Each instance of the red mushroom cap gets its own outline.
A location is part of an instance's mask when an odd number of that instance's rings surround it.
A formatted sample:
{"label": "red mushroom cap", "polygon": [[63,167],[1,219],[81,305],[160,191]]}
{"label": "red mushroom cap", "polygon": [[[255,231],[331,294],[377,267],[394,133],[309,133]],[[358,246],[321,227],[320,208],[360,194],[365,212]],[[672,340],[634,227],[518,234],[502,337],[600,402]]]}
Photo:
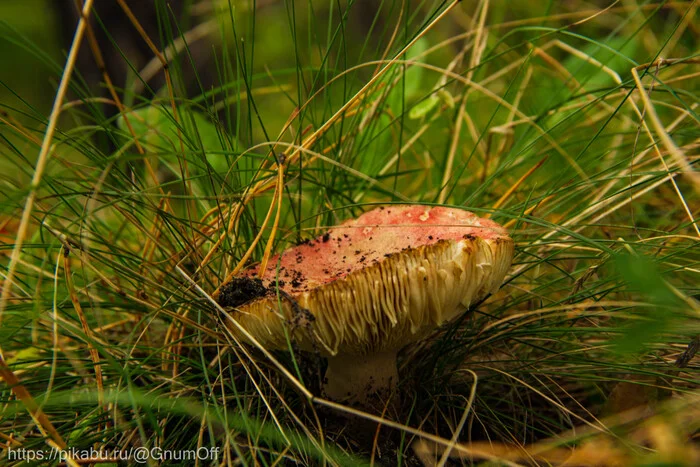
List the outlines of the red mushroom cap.
{"label": "red mushroom cap", "polygon": [[[512,261],[513,242],[502,227],[493,221],[481,218],[470,212],[452,208],[409,205],[379,207],[332,229],[322,236],[287,250],[271,258],[261,280],[271,292],[238,307],[237,320],[265,344],[286,349],[285,321],[290,322],[299,308],[308,310],[315,318],[312,326],[316,346],[307,332],[295,334],[304,348],[317,347],[329,354],[345,351],[361,354],[404,345],[423,336],[432,329],[457,315],[472,303],[485,297],[500,285]],[[280,289],[300,306],[292,306],[287,298],[278,299],[273,287],[277,279]],[[259,277],[259,264],[242,271],[241,277]]]}
{"label": "red mushroom cap", "polygon": [[[319,286],[344,278],[348,275],[384,260],[391,255],[410,249],[436,244],[442,240],[459,240],[474,237],[491,240],[507,237],[507,233],[499,224],[487,219],[483,219],[468,211],[441,207],[428,207],[420,205],[381,207],[368,212],[355,219],[347,221],[320,237],[284,251],[281,255],[272,257],[262,278],[265,286],[273,286],[279,262],[279,280],[283,282],[281,289],[291,294],[309,291]],[[258,265],[253,265],[242,274],[248,277],[259,277]]]}

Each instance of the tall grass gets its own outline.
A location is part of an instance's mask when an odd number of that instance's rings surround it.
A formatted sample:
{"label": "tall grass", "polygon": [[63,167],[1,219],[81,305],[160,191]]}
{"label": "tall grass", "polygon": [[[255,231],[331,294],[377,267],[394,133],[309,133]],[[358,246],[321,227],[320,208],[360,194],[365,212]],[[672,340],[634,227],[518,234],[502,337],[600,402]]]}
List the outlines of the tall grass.
{"label": "tall grass", "polygon": [[[96,30],[114,39],[109,19],[94,12],[80,44],[98,60],[125,60],[129,76],[101,75],[98,88],[89,82],[80,66],[72,74],[51,136],[49,114],[18,92],[2,101],[0,244],[3,299],[0,303],[0,421],[1,463],[12,464],[11,449],[159,447],[168,450],[219,448],[218,464],[227,465],[439,465],[490,462],[506,464],[697,465],[699,364],[691,356],[700,334],[698,220],[698,39],[696,2],[614,3],[599,8],[580,1],[533,6],[532,2],[238,2],[194,2],[182,18],[163,1],[154,2],[160,19],[156,30],[140,33],[140,19],[122,7],[133,37],[150,51],[150,63],[135,63],[115,43],[94,41]],[[243,346],[227,333],[223,317],[210,298],[224,281],[245,267],[379,204],[408,202],[460,206],[507,226],[516,243],[516,260],[500,291],[427,339],[404,349],[400,358],[402,413],[357,415],[381,421],[371,441],[345,418],[352,410],[322,399],[315,382],[323,366],[311,356]],[[0,22],[2,47],[21,51],[22,66],[48,69],[55,84],[76,62],[59,65],[10,22]],[[200,64],[202,43],[213,53],[210,62]],[[36,161],[43,144],[46,168]]]}

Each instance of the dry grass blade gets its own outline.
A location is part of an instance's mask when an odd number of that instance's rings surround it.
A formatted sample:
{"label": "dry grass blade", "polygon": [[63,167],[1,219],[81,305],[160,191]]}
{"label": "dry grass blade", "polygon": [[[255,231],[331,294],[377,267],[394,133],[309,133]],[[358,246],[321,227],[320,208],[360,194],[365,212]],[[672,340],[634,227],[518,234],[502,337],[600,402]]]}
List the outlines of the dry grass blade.
{"label": "dry grass blade", "polygon": [[[25,388],[7,365],[4,359],[0,355],[0,375],[7,385],[11,388],[13,392],[26,408],[31,415],[37,426],[44,436],[51,439],[59,449],[66,449],[67,445],[47,416],[38,405],[27,389]],[[74,467],[79,465],[69,455],[65,461],[70,465]]]}
{"label": "dry grass blade", "polygon": [[[683,428],[692,430],[692,423],[688,422],[698,415],[697,396],[688,396],[681,400],[667,403],[667,407],[680,406],[689,411],[683,414],[674,410],[668,412],[675,414],[670,421],[667,413],[651,414],[643,408],[632,409],[604,420],[603,424],[628,432],[627,437],[637,443],[646,441],[651,449],[639,451],[631,447],[626,440],[608,436],[591,434],[588,427],[579,428],[569,433],[563,433],[555,439],[545,440],[536,444],[515,446],[501,443],[475,442],[457,445],[452,457],[471,461],[480,460],[493,460],[513,465],[533,460],[537,463],[543,463],[556,466],[591,465],[634,465],[646,457],[657,458],[662,462],[676,460],[686,465],[693,465],[700,460],[700,450],[694,449],[683,454],[672,451],[679,447],[675,444],[679,441],[673,433],[673,423],[681,423]],[[437,466],[435,456],[446,451],[444,447],[422,440],[414,442],[414,447],[426,466]],[[564,444],[576,442],[577,447],[560,447]],[[634,422],[642,422],[636,427],[628,428]]]}
{"label": "dry grass blade", "polygon": [[[655,108],[645,90],[639,75],[639,70],[657,66],[669,66],[681,62],[680,60],[670,59],[660,59],[653,63],[642,65],[631,70],[636,85],[646,110],[659,137],[670,154],[675,160],[683,175],[689,179],[693,188],[700,194],[700,175],[691,168],[687,158],[670,137],[660,120]],[[700,60],[683,60],[682,63],[691,63],[700,64]]]}
{"label": "dry grass blade", "polygon": [[[445,168],[441,186],[442,186],[437,202],[441,204],[445,202],[449,191],[448,184],[452,176],[452,170],[461,132],[461,128],[462,122],[465,117],[465,109],[469,93],[465,93],[461,101],[459,109],[456,115],[455,127],[453,133],[452,140]],[[474,34],[475,38],[469,63],[469,71],[466,76],[467,80],[471,81],[482,54],[486,46],[488,37],[485,33],[485,25],[489,7],[489,2],[486,0],[479,3],[479,19],[474,28]],[[461,54],[465,53],[464,49]]]}
{"label": "dry grass blade", "polygon": [[64,267],[65,277],[69,292],[71,301],[78,316],[84,332],[88,340],[87,343],[88,350],[93,363],[98,394],[98,403],[100,407],[105,408],[104,393],[104,384],[100,359],[98,351],[90,341],[93,338],[91,330],[81,306],[75,287],[72,276],[70,254],[70,248],[64,245],[63,263]]}
{"label": "dry grass blade", "polygon": [[[211,303],[221,314],[227,318],[230,323],[237,327],[238,331],[270,360],[286,378],[295,385],[297,389],[303,393],[306,398],[311,399],[313,396],[285,367],[246,330],[227,312],[208,294],[195,283],[189,275],[177,266],[176,269],[190,284],[194,289]],[[235,339],[235,336],[231,336],[234,340],[237,346],[242,347],[240,342]]]}
{"label": "dry grass blade", "polygon": [[[496,210],[502,206],[523,183],[529,177],[539,168],[546,162],[547,158],[548,157],[544,157],[517,180],[513,185],[509,187],[503,195],[497,201],[492,207],[493,210]],[[490,217],[490,214],[487,214],[483,217]]]}
{"label": "dry grass blade", "polygon": [[94,0],[87,0],[81,12],[81,17],[76,30],[60,83],[49,119],[35,167],[30,190],[27,197],[15,240],[15,242],[7,272],[0,295],[0,324],[2,323],[3,315],[14,284],[14,276],[17,266],[22,254],[22,248],[30,223],[37,190],[42,179],[48,160],[53,138],[67,90],[86,28]]}

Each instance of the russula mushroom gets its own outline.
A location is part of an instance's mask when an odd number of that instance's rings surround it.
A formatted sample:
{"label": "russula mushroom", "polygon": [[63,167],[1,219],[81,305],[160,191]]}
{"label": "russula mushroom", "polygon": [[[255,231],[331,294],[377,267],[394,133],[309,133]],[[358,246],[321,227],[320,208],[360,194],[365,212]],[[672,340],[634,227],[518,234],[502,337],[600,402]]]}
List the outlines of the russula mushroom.
{"label": "russula mushroom", "polygon": [[[511,264],[514,246],[506,231],[496,223],[460,209],[413,205],[376,208],[327,232],[322,236],[289,249],[271,259],[263,274],[256,264],[245,270],[232,282],[222,287],[219,301],[221,305],[237,307],[232,317],[266,348],[286,349],[289,334],[303,350],[318,351],[329,358],[324,391],[330,398],[366,405],[370,397],[385,397],[397,381],[396,353],[404,346],[425,336],[437,327],[449,321],[498,288]],[[242,289],[255,291],[252,295],[240,294]]]}

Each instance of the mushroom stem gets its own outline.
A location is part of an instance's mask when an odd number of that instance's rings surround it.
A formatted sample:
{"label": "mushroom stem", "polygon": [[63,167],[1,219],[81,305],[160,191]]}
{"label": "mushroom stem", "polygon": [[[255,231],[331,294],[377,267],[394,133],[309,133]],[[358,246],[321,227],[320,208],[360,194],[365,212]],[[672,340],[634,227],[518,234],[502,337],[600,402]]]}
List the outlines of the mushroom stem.
{"label": "mushroom stem", "polygon": [[387,351],[363,356],[348,354],[341,354],[328,358],[328,367],[326,373],[324,390],[327,396],[338,401],[358,404],[365,407],[375,407],[379,404],[383,405],[386,400],[391,396],[392,389],[396,386],[398,380],[397,361],[397,351]]}

